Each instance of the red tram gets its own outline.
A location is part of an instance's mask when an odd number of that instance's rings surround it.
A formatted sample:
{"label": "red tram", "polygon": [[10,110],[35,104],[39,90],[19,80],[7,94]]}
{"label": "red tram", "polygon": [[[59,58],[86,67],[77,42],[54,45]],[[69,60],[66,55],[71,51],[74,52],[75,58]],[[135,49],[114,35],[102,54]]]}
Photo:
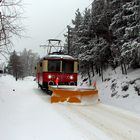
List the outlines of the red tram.
{"label": "red tram", "polygon": [[68,55],[50,54],[42,59],[38,62],[36,70],[37,72],[36,78],[39,86],[43,89],[49,90],[48,89],[48,85],[56,85],[56,79],[58,79],[58,84],[61,85],[77,85],[78,67],[78,60],[74,58],[73,57]]}

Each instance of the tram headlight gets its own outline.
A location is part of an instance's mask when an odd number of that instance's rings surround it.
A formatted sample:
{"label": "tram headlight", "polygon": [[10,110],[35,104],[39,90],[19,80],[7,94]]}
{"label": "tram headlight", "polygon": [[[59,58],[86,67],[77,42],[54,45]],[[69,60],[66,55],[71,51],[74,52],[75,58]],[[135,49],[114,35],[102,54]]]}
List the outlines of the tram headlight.
{"label": "tram headlight", "polygon": [[70,79],[71,80],[75,79],[74,78],[71,74]]}
{"label": "tram headlight", "polygon": [[51,79],[52,77],[52,75],[48,75],[48,79]]}

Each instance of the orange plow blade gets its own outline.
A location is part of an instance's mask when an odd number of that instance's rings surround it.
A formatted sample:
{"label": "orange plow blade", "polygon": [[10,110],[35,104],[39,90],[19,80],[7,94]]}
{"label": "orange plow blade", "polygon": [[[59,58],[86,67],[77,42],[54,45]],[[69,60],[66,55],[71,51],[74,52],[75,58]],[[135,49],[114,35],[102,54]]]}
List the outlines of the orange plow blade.
{"label": "orange plow blade", "polygon": [[86,100],[88,103],[89,99],[92,101],[98,100],[98,92],[97,90],[92,88],[90,89],[85,88],[69,87],[64,87],[66,88],[61,87],[57,88],[59,87],[51,87],[53,86],[49,87],[49,91],[50,90],[52,91],[51,102],[52,103],[64,102],[75,103],[80,103],[83,101],[81,100]]}

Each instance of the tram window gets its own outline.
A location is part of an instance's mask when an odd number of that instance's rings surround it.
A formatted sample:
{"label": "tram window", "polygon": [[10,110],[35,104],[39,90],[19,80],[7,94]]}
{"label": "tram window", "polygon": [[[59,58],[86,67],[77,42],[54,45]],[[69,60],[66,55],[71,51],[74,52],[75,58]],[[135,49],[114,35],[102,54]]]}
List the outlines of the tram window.
{"label": "tram window", "polygon": [[48,71],[51,72],[60,72],[60,61],[58,60],[49,60],[48,63]]}
{"label": "tram window", "polygon": [[40,67],[42,67],[42,61],[40,64]]}
{"label": "tram window", "polygon": [[73,73],[74,71],[74,62],[72,61],[63,61],[62,66],[62,72],[67,73]]}

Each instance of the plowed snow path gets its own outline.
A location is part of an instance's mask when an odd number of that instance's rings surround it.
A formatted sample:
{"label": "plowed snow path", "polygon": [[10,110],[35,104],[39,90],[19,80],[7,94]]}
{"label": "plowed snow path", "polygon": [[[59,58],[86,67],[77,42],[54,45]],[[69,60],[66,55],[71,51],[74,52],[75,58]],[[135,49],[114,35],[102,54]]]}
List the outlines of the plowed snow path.
{"label": "plowed snow path", "polygon": [[139,140],[140,136],[140,115],[136,114],[99,103],[95,105],[85,106],[81,105],[65,104],[50,104],[50,97],[42,92],[33,81],[22,81],[16,82],[6,77],[3,78],[8,80],[4,83],[4,79],[0,81],[1,88],[0,91],[0,138],[3,140],[47,140],[45,139],[52,140],[84,140]]}
{"label": "plowed snow path", "polygon": [[140,137],[140,117],[137,115],[132,114],[129,112],[119,109],[115,108],[110,106],[104,105],[100,103],[101,104],[99,104],[92,106],[82,106],[66,105],[60,104],[62,105],[54,105],[60,113],[62,115],[75,125],[77,128],[82,129],[83,132],[87,138],[91,139],[104,139],[106,135],[106,138],[116,140],[138,140]]}

